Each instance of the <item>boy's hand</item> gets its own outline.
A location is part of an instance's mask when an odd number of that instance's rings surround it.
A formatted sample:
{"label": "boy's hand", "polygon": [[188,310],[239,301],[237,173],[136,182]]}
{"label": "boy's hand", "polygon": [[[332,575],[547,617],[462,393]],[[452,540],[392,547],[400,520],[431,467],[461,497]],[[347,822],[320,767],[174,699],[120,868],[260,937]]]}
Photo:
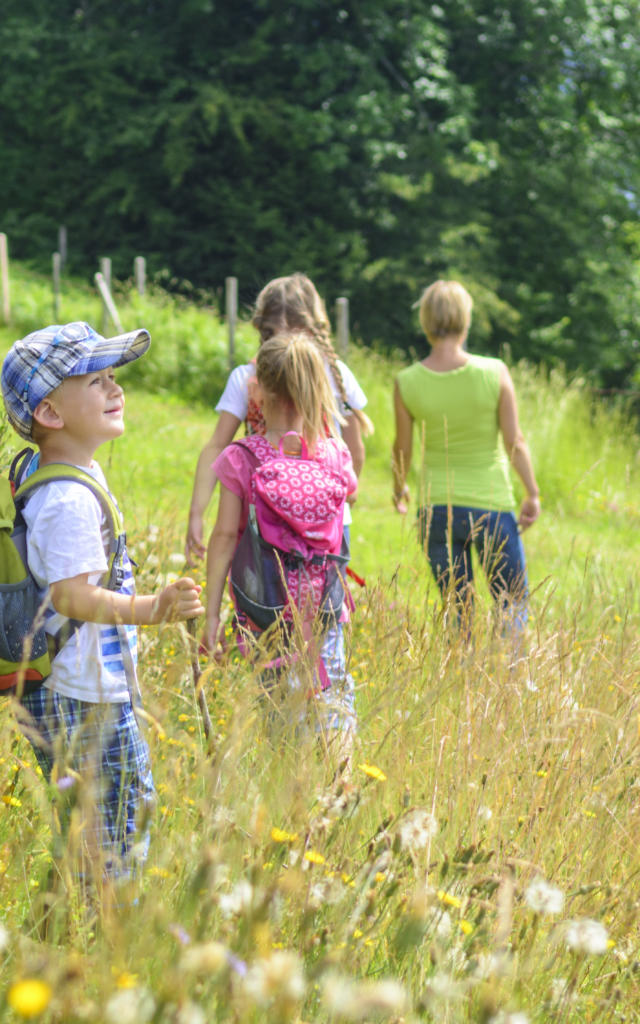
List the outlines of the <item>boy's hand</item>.
{"label": "boy's hand", "polygon": [[205,613],[205,609],[200,600],[202,587],[194,582],[191,578],[183,577],[165,587],[156,598],[153,609],[153,620],[154,624],[170,621],[184,620],[197,617]]}

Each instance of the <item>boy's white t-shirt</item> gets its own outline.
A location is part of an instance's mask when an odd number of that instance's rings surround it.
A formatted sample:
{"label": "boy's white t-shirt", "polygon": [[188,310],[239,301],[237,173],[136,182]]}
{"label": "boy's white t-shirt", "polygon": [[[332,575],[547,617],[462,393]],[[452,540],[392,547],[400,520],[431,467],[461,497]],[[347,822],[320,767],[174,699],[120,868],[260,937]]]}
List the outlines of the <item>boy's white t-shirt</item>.
{"label": "boy's white t-shirt", "polygon": [[[27,528],[27,550],[29,567],[39,586],[45,588],[57,581],[88,573],[90,583],[98,584],[107,568],[107,551],[110,538],[106,516],[99,501],[87,487],[75,481],[61,480],[41,485],[27,500],[23,512]],[[130,700],[130,695],[118,632],[115,626],[84,622],[63,646],[52,662],[52,670],[44,685],[64,696],[90,702],[120,703]],[[54,635],[67,619],[52,609],[46,614],[45,630]],[[125,554],[123,592],[133,594],[135,590],[130,561]],[[135,626],[125,626],[134,666],[137,659],[137,631]],[[98,464],[93,462],[87,471],[106,489],[106,480]]]}
{"label": "boy's white t-shirt", "polygon": [[[224,390],[215,408],[217,412],[229,412],[242,421],[246,419],[248,411],[249,389],[249,380],[255,376],[255,363],[239,365],[231,372]],[[366,397],[353,373],[345,363],[338,359],[336,363],[343,382],[347,404],[351,409],[362,410],[367,403]],[[339,408],[341,408],[342,402],[328,363],[325,359],[325,366],[333,393]],[[349,503],[344,506],[344,525],[350,525],[352,518]],[[337,433],[341,436],[340,424],[336,423]]]}

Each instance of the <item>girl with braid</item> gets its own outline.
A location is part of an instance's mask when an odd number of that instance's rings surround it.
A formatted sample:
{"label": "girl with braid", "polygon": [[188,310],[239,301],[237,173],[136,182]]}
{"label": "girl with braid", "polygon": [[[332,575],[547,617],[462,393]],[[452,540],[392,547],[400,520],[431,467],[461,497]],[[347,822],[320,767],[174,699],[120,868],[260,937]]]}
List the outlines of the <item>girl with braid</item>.
{"label": "girl with braid", "polygon": [[[364,437],[374,429],[363,410],[367,400],[354,375],[337,356],[331,341],[330,324],[324,303],[310,279],[305,274],[296,273],[270,281],[258,295],[252,322],[260,334],[260,344],[283,331],[302,332],[310,337],[322,354],[328,379],[342,422],[335,420],[335,432],[343,438],[350,451],[356,476],[360,474],[364,463]],[[217,481],[213,465],[219,454],[233,439],[244,420],[246,435],[265,433],[264,417],[256,398],[256,369],[254,360],[233,370],[216,408],[220,415],[213,434],[202,450],[198,460],[189,515],[186,549],[187,564],[203,557],[206,551],[203,538],[204,514]],[[345,507],[345,536],[349,541],[350,510],[348,503]]]}

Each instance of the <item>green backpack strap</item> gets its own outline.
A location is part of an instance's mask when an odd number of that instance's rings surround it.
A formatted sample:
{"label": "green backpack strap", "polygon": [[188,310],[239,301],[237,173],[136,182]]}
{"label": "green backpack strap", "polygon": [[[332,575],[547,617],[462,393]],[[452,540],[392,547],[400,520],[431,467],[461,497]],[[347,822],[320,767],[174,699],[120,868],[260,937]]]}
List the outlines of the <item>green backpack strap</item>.
{"label": "green backpack strap", "polygon": [[110,534],[107,571],[100,585],[109,590],[118,590],[123,582],[124,571],[123,562],[126,545],[126,536],[120,511],[109,492],[90,474],[78,467],[63,463],[51,463],[34,471],[17,489],[14,496],[15,507],[20,508],[28,496],[40,486],[51,481],[68,480],[82,484],[90,490],[99,502],[106,516]]}

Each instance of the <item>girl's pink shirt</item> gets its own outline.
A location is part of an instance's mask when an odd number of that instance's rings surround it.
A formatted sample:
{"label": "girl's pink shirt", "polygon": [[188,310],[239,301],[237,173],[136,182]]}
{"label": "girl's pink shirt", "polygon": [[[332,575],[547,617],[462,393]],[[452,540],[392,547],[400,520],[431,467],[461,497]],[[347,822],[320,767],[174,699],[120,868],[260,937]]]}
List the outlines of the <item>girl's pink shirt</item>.
{"label": "girl's pink shirt", "polygon": [[[277,451],[262,435],[252,435],[243,440],[243,445],[228,445],[213,463],[213,470],[222,485],[226,487],[240,499],[242,504],[238,533],[239,540],[247,524],[251,494],[251,479],[253,468],[243,451],[248,442],[261,463],[277,456]],[[332,438],[318,440],[313,460],[341,475],[347,488],[347,495],[356,492],[358,484],[353,467],[350,453],[344,441]]]}

